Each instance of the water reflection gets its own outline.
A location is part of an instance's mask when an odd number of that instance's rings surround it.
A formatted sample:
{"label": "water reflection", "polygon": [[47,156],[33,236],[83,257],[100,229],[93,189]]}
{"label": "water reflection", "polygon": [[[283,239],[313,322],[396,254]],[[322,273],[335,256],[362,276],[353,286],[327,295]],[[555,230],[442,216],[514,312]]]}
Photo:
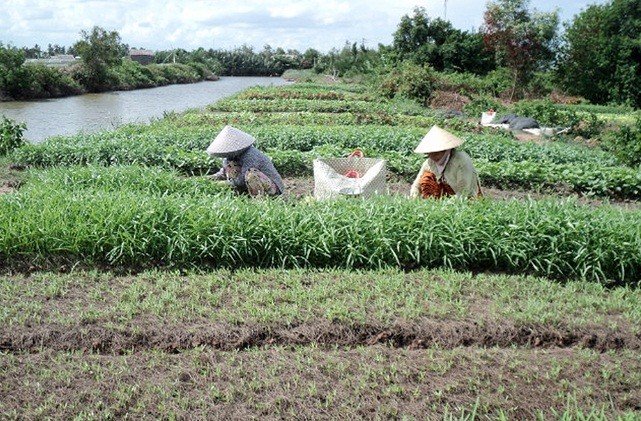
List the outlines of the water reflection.
{"label": "water reflection", "polygon": [[111,130],[127,123],[146,123],[153,119],[162,117],[165,112],[179,112],[194,108],[202,108],[220,99],[252,86],[277,86],[289,83],[282,78],[256,77],[224,77],[217,81],[192,84],[176,85],[141,90],[112,92],[100,94],[90,94],[58,99],[30,101],[0,102],[0,113],[15,121],[26,123],[25,137],[31,142],[38,143],[51,136],[62,135],[71,135],[81,132],[89,133],[104,130]]}

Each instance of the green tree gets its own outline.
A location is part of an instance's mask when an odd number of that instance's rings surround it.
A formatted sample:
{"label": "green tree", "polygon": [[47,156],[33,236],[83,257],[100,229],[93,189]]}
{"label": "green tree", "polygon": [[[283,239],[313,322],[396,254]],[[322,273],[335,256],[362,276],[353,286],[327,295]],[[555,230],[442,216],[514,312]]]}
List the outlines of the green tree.
{"label": "green tree", "polygon": [[568,93],[585,97],[592,102],[601,104],[613,102],[631,105],[637,108],[641,107],[641,37],[641,3],[637,0],[614,0],[606,4],[590,6],[575,17],[571,23],[567,25],[564,37],[564,44],[558,69],[558,74],[561,84]]}
{"label": "green tree", "polygon": [[35,44],[34,47],[30,48],[24,47],[21,49],[23,50],[25,54],[25,58],[32,59],[39,59],[41,58],[45,55],[38,44]]}
{"label": "green tree", "polygon": [[52,57],[56,55],[62,54],[66,54],[67,52],[65,47],[57,44],[53,45],[48,43],[48,47],[47,51],[49,56]]}
{"label": "green tree", "polygon": [[28,99],[57,97],[81,93],[81,87],[72,79],[57,68],[53,68],[40,64],[25,63],[25,50],[9,46],[5,47],[0,43],[0,98],[15,99]]}
{"label": "green tree", "polygon": [[435,71],[445,71],[468,72],[476,74],[484,74],[493,69],[494,65],[491,55],[483,47],[483,37],[479,34],[473,34],[453,28],[451,23],[440,18],[430,19],[423,7],[416,7],[412,16],[404,15],[393,35],[392,51],[395,55],[398,62],[409,60],[418,65],[429,64]]}
{"label": "green tree", "polygon": [[405,15],[402,17],[397,29],[393,34],[393,49],[398,55],[399,61],[411,58],[420,48],[429,43],[428,27],[430,19],[424,8],[416,7],[412,17]]}
{"label": "green tree", "polygon": [[317,50],[312,48],[308,48],[303,54],[302,58],[301,67],[304,69],[308,69],[313,68],[315,64],[319,59],[321,57],[321,53]]}
{"label": "green tree", "polygon": [[110,86],[109,69],[122,63],[122,58],[128,53],[128,47],[122,43],[119,34],[115,31],[109,32],[102,28],[96,26],[89,32],[83,30],[81,33],[82,39],[73,45],[73,50],[81,57],[84,67],[81,77],[80,83],[84,85],[89,91],[96,92],[107,90]]}
{"label": "green tree", "polygon": [[511,97],[523,94],[535,71],[547,68],[552,62],[555,56],[557,39],[557,31],[559,22],[558,11],[543,13],[528,10],[529,0],[498,0],[488,2],[484,17],[483,31],[485,47],[494,54],[497,65],[507,67],[511,72],[513,80]]}
{"label": "green tree", "polygon": [[[339,50],[334,48],[324,55],[320,55],[314,59],[315,64],[313,68],[316,73],[325,73],[334,78],[346,76],[353,77],[359,75],[371,74],[380,64],[380,54],[374,50],[369,49],[365,47],[364,42],[359,45],[355,42],[346,41],[342,49]],[[301,67],[303,66],[301,61]]]}
{"label": "green tree", "polygon": [[11,45],[5,47],[0,41],[0,98],[7,96],[14,96],[17,91],[19,91],[23,81],[21,75],[23,65],[25,61],[25,54],[23,50],[10,46]]}

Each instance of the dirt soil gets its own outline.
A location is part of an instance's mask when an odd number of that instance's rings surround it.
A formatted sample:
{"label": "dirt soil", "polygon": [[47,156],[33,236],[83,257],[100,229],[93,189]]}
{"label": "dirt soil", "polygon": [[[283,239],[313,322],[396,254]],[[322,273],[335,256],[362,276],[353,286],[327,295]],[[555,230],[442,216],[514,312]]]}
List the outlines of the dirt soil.
{"label": "dirt soil", "polygon": [[[459,420],[462,408],[491,419],[555,419],[567,409],[569,396],[584,413],[605,404],[604,414],[611,417],[627,411],[641,415],[641,353],[641,336],[614,313],[602,321],[580,328],[558,325],[516,324],[492,315],[486,298],[472,303],[473,317],[424,318],[412,321],[346,323],[316,317],[299,323],[232,323],[204,317],[187,320],[169,320],[142,307],[127,321],[79,317],[71,310],[79,300],[99,314],[115,304],[110,297],[125,293],[134,279],[119,276],[109,280],[109,291],[100,297],[88,293],[81,283],[68,283],[64,295],[49,297],[28,297],[29,283],[44,280],[16,274],[5,284],[24,285],[25,299],[10,306],[9,312],[19,307],[34,314],[23,326],[0,326],[0,419],[72,419],[76,418],[193,419],[447,419],[448,414]],[[277,274],[265,275],[265,288],[280,288]],[[66,324],[47,322],[47,318],[67,320]],[[224,312],[228,304],[219,303],[217,311]],[[426,281],[440,282],[434,275]]]}
{"label": "dirt soil", "polygon": [[[597,206],[604,203],[604,199],[579,195],[570,191],[564,185],[559,185],[557,191],[546,193],[540,193],[528,191],[508,190],[504,190],[486,186],[482,186],[482,190],[485,197],[494,200],[506,200],[517,199],[515,200],[540,199],[551,196],[558,197],[574,197],[581,203],[586,205]],[[306,177],[292,178],[290,177],[283,180],[285,185],[286,191],[285,197],[298,199],[302,199],[306,197],[313,197],[314,191],[314,181],[313,177]],[[388,177],[387,185],[389,194],[408,197],[412,181],[402,180],[394,176]],[[613,205],[627,209],[641,209],[641,202],[629,201],[623,201],[611,199],[607,202]]]}

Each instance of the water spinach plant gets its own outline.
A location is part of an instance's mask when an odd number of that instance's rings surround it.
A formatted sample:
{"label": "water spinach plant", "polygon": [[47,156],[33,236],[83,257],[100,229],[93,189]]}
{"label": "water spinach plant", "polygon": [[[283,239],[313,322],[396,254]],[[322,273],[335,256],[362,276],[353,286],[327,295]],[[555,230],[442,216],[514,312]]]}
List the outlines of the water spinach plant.
{"label": "water spinach plant", "polygon": [[576,200],[518,201],[463,201],[455,198],[443,201],[411,201],[401,197],[381,197],[369,200],[318,202],[277,200],[257,201],[231,196],[228,189],[215,188],[206,178],[184,180],[156,169],[92,167],[88,169],[50,170],[35,176],[17,193],[0,197],[0,209],[5,216],[0,223],[0,256],[7,265],[18,264],[24,259],[43,262],[54,259],[127,268],[172,267],[249,267],[322,268],[333,267],[370,269],[393,267],[408,269],[437,267],[531,273],[556,278],[578,278],[619,283],[636,282],[641,272],[641,214],[605,205],[593,208],[579,205]]}

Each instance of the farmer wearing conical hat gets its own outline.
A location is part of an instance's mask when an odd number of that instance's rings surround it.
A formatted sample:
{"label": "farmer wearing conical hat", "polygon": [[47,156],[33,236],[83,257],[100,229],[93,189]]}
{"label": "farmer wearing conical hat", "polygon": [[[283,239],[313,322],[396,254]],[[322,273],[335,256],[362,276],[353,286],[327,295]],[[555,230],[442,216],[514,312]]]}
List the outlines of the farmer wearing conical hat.
{"label": "farmer wearing conical hat", "polygon": [[254,137],[240,130],[227,125],[219,133],[207,149],[209,156],[224,157],[221,169],[210,178],[217,180],[226,180],[240,192],[245,192],[253,197],[274,196],[284,194],[284,185],[281,177],[268,156],[252,145],[256,142]]}
{"label": "farmer wearing conical hat", "polygon": [[456,148],[463,143],[463,140],[437,126],[433,126],[415,149],[415,153],[425,154],[426,159],[411,187],[410,198],[439,198],[449,196],[478,197],[482,196],[478,175],[468,154]]}

